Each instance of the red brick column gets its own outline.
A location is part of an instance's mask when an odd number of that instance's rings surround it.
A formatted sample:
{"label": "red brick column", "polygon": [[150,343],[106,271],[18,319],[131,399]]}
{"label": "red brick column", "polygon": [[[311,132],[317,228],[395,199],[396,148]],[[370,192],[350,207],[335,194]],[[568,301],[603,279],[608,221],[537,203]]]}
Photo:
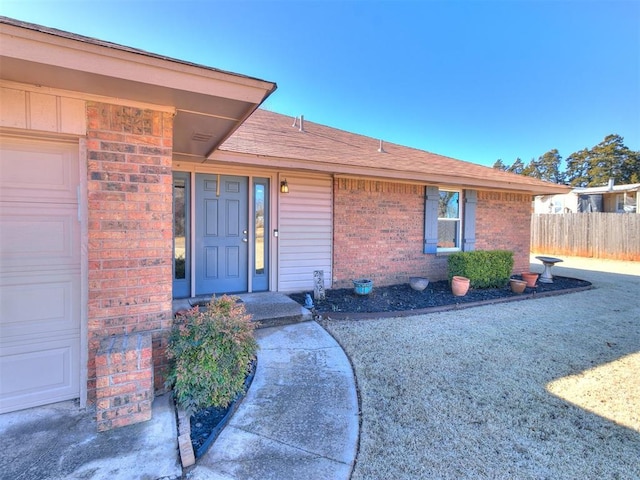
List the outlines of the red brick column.
{"label": "red brick column", "polygon": [[104,431],[144,421],[151,419],[152,413],[153,391],[153,373],[151,332],[130,335],[121,335],[104,338],[96,355],[96,395],[97,425],[98,431]]}
{"label": "red brick column", "polygon": [[150,332],[152,336],[156,389],[163,389],[165,361],[164,350],[172,319],[172,152],[173,118],[170,113],[92,102],[87,103],[88,130],[88,204],[89,214],[88,235],[89,281],[88,324],[89,347],[88,370],[88,400],[96,400],[96,372],[95,355],[104,339],[113,335],[132,334],[138,332]]}

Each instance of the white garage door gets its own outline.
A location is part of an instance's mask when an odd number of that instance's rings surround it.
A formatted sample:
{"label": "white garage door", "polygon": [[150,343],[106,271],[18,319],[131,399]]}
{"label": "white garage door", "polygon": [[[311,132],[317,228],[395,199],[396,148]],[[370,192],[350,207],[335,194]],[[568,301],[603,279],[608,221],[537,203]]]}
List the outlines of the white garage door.
{"label": "white garage door", "polygon": [[79,184],[78,145],[58,142],[0,136],[0,413],[79,397],[80,359],[80,229],[78,219],[77,189]]}

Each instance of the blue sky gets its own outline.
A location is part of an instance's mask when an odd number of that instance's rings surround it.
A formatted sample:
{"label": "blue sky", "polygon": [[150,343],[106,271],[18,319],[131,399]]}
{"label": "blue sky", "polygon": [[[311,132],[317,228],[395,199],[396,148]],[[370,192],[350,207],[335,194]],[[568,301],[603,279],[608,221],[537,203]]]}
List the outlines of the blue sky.
{"label": "blue sky", "polygon": [[612,132],[623,136],[629,149],[640,150],[640,1],[304,1],[162,1],[87,0],[65,1],[2,0],[0,14],[275,82],[279,88],[263,105],[270,110],[366,135],[489,166],[499,158],[509,165],[519,156],[525,163],[556,147],[564,158],[585,147],[591,148]]}

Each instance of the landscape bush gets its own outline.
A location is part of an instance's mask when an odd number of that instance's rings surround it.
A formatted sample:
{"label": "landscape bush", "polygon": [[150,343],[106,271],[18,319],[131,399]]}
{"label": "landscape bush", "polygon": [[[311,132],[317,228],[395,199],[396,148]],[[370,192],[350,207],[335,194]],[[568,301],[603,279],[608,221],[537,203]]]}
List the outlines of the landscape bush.
{"label": "landscape bush", "polygon": [[255,357],[258,346],[253,334],[255,326],[242,303],[237,303],[237,298],[225,295],[211,301],[202,311],[196,307],[177,316],[172,329],[167,350],[167,355],[171,362],[166,385],[173,389],[176,402],[180,407],[193,411],[211,406],[226,407],[241,393],[251,362]]}
{"label": "landscape bush", "polygon": [[500,288],[505,286],[508,282],[512,272],[514,263],[513,252],[506,250],[495,250],[485,251],[477,250],[479,251],[459,252],[451,254],[448,258],[448,267],[449,281],[454,276],[462,276],[470,279],[470,284],[472,288]]}

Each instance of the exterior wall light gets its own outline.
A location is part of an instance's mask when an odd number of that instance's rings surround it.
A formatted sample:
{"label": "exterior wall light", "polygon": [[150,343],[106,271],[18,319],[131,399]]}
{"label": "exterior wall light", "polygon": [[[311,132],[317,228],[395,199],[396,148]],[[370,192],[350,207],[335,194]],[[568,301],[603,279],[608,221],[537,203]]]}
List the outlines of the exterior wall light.
{"label": "exterior wall light", "polygon": [[289,193],[289,189],[288,184],[286,179],[284,179],[280,184],[280,192],[284,194],[285,194]]}

